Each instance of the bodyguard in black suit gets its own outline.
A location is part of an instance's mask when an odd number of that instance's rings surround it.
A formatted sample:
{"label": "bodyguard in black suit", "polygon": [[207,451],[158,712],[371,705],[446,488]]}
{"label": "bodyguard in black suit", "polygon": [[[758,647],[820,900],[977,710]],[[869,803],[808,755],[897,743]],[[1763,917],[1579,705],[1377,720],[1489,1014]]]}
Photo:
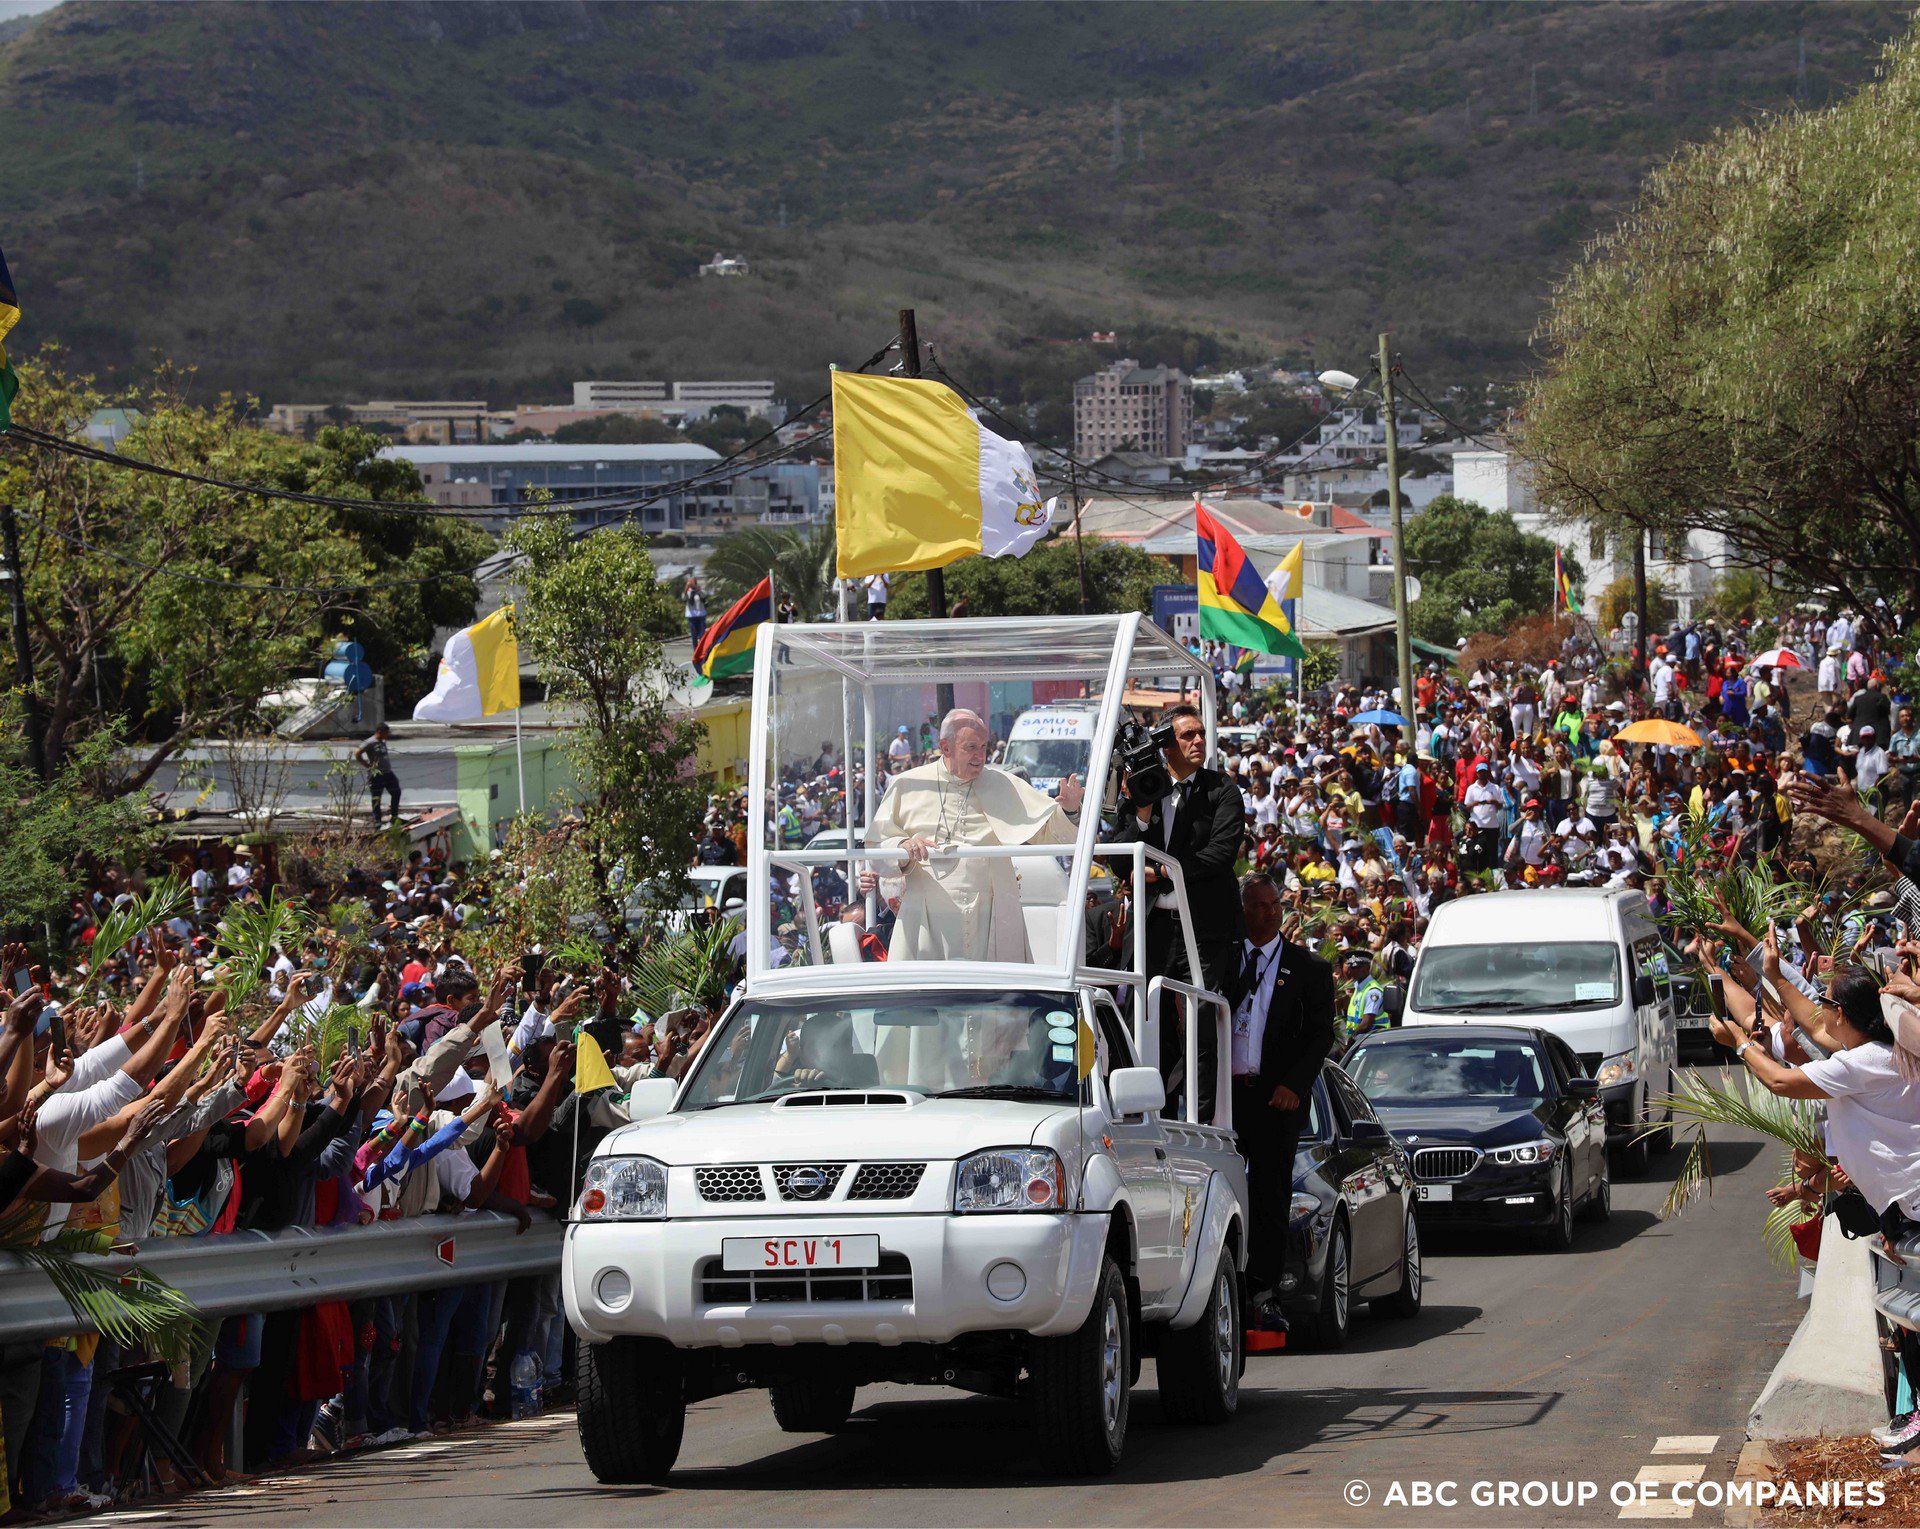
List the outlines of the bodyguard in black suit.
{"label": "bodyguard in black suit", "polygon": [[[1166,710],[1174,735],[1163,753],[1174,788],[1165,796],[1145,803],[1133,801],[1134,813],[1124,815],[1113,842],[1144,842],[1168,854],[1180,866],[1201,969],[1197,984],[1222,993],[1236,970],[1243,929],[1240,895],[1233,874],[1244,835],[1244,803],[1237,786],[1224,774],[1202,766],[1207,750],[1205,727],[1198,707],[1182,703]],[[1146,870],[1147,919],[1146,954],[1148,973],[1193,982],[1179,919],[1171,904],[1170,884],[1151,863]],[[1186,1050],[1178,1026],[1162,1014],[1161,1068],[1172,1092]],[[1201,1115],[1211,1119],[1216,1049],[1212,1023],[1201,1027]]]}
{"label": "bodyguard in black suit", "polygon": [[1276,1325],[1277,1297],[1261,1312],[1261,1293],[1273,1290],[1281,1276],[1292,1189],[1294,1159],[1314,1083],[1337,1038],[1333,968],[1310,949],[1287,940],[1280,931],[1284,909],[1279,885],[1262,871],[1245,877],[1240,887],[1246,932],[1237,971],[1225,994],[1234,1004],[1232,1032],[1233,1122],[1248,1169],[1251,1219],[1248,1273],[1255,1325]]}

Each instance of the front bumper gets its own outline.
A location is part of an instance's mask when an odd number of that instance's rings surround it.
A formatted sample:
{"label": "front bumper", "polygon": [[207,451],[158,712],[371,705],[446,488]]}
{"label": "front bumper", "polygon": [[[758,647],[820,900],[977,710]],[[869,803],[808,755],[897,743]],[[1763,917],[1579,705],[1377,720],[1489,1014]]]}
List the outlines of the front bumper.
{"label": "front bumper", "polygon": [[[1423,1224],[1443,1225],[1464,1224],[1523,1227],[1549,1224],[1553,1218],[1553,1165],[1497,1166],[1484,1161],[1465,1179],[1421,1185],[1430,1191],[1427,1197],[1416,1199],[1416,1212]],[[1433,1199],[1431,1190],[1450,1190],[1449,1199]]]}
{"label": "front bumper", "polygon": [[1629,1080],[1601,1088],[1601,1097],[1606,1117],[1608,1142],[1613,1143],[1628,1140],[1642,1129],[1637,1110],[1637,1081]]}
{"label": "front bumper", "polygon": [[[1109,1226],[1105,1215],[1066,1213],[942,1214],[850,1217],[844,1225],[826,1226],[820,1216],[575,1224],[567,1232],[561,1284],[569,1320],[584,1339],[597,1342],[624,1335],[662,1338],[680,1348],[736,1348],[751,1344],[943,1343],[968,1332],[1017,1330],[1043,1336],[1071,1332],[1087,1317]],[[720,1258],[723,1238],[819,1237],[825,1230],[878,1234],[882,1254],[905,1257],[913,1275],[910,1298],[893,1300],[813,1300],[707,1301],[702,1291],[704,1267]],[[1003,1262],[1017,1265],[1023,1277],[1019,1291],[1004,1299],[988,1291],[987,1274]],[[602,1278],[612,1270],[624,1275],[632,1293],[622,1303],[601,1300]],[[1005,1292],[1014,1282],[1002,1271],[995,1284]]]}

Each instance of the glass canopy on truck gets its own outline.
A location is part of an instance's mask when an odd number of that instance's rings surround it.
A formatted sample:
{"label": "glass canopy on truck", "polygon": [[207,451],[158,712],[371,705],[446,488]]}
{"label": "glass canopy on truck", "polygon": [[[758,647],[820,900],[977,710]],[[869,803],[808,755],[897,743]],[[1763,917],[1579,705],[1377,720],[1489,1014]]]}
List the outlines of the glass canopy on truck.
{"label": "glass canopy on truck", "polygon": [[[1215,721],[1211,672],[1143,617],[1113,616],[765,625],[758,632],[753,697],[754,746],[749,775],[749,890],[746,948],[749,987],[806,986],[818,981],[952,981],[959,960],[973,973],[1019,985],[1041,973],[1069,981],[1083,965],[1087,899],[1111,896],[1109,873],[1095,864],[1094,846],[1111,838],[1118,787],[1114,742],[1128,719],[1155,721],[1162,706],[1184,699],[1199,705],[1212,743]],[[861,929],[844,917],[854,907],[870,929],[895,909],[885,966],[859,972]],[[1046,735],[1048,770],[1039,785],[1023,776],[1020,752],[1007,759],[1007,740],[1023,717],[1022,735]]]}

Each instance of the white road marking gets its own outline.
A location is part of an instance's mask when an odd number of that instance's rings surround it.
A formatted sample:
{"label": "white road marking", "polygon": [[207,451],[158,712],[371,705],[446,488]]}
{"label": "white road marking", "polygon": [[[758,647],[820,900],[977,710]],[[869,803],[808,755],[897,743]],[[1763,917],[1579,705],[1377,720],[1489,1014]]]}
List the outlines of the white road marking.
{"label": "white road marking", "polygon": [[1712,1454],[1718,1446],[1719,1435],[1700,1436],[1689,1435],[1685,1436],[1660,1436],[1652,1447],[1651,1453],[1656,1456],[1669,1455]]}
{"label": "white road marking", "polygon": [[1704,1476],[1707,1466],[1702,1462],[1642,1466],[1637,1474],[1635,1481],[1668,1484],[1683,1482],[1698,1482]]}

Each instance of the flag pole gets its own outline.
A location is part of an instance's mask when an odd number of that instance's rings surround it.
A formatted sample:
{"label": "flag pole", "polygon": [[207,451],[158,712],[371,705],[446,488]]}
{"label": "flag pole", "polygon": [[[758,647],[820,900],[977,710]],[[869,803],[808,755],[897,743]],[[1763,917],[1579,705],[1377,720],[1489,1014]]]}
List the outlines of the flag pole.
{"label": "flag pole", "polygon": [[522,733],[522,707],[518,704],[514,709],[514,730],[517,776],[518,802],[518,813],[524,815],[526,807],[524,755]]}

